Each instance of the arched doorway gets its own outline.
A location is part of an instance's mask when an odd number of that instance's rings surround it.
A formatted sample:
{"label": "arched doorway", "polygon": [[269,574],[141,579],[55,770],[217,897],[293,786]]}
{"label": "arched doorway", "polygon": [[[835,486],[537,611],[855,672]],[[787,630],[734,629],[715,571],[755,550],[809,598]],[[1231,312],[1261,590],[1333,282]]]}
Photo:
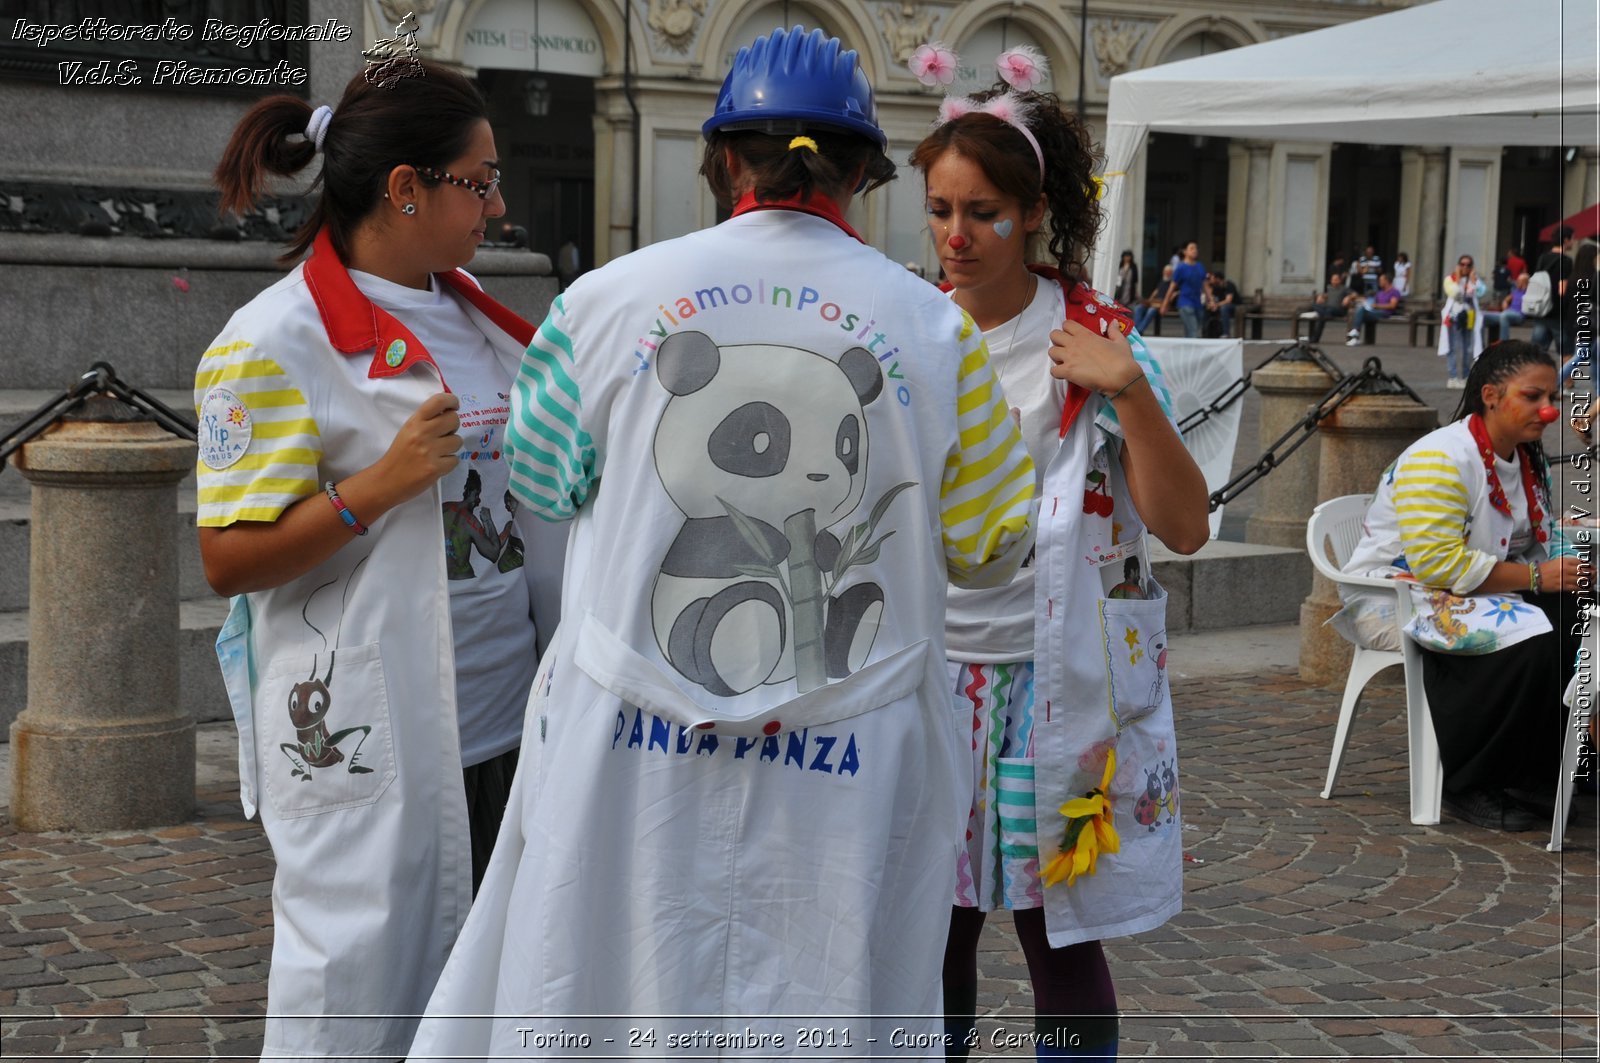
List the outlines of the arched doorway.
{"label": "arched doorway", "polygon": [[555,264],[561,247],[570,240],[577,248],[582,266],[594,264],[595,175],[594,80],[603,72],[603,51],[594,24],[576,0],[491,0],[478,9],[462,38],[461,63],[478,69],[478,82],[488,99],[501,157],[502,184],[508,211],[503,223],[525,228],[530,249],[547,254]]}

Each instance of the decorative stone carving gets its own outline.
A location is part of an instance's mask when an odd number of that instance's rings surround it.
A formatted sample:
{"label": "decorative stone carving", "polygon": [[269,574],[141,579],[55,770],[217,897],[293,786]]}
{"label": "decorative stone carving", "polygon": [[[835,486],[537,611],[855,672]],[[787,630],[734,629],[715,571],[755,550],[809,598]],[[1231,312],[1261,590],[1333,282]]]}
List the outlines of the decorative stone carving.
{"label": "decorative stone carving", "polygon": [[409,15],[424,17],[432,14],[437,8],[438,0],[379,0],[379,4],[388,24],[399,24]]}
{"label": "decorative stone carving", "polygon": [[705,0],[649,0],[647,22],[655,33],[658,47],[668,47],[680,53],[687,53],[697,30],[700,16],[704,14],[706,5]]}
{"label": "decorative stone carving", "polygon": [[269,197],[258,202],[256,210],[239,218],[219,216],[215,190],[157,190],[33,182],[8,181],[0,184],[0,232],[76,234],[90,236],[132,236],[157,239],[177,238],[287,242],[308,216],[309,204],[300,196]]}
{"label": "decorative stone carving", "polygon": [[1145,26],[1136,22],[1125,22],[1119,19],[1098,20],[1094,25],[1091,33],[1100,75],[1106,80],[1130,70],[1133,53],[1141,38]]}
{"label": "decorative stone carving", "polygon": [[884,37],[891,53],[900,65],[908,63],[916,49],[933,39],[935,25],[941,15],[919,12],[916,5],[908,1],[903,3],[883,5],[879,10]]}

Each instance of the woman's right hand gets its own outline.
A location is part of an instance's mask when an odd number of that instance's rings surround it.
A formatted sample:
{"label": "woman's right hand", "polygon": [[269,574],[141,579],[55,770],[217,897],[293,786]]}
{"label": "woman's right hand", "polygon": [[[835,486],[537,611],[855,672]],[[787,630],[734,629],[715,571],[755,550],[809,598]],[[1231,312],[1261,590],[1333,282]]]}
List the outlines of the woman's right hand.
{"label": "woman's right hand", "polygon": [[381,481],[392,494],[394,503],[398,504],[416,496],[458,465],[458,453],[464,444],[459,432],[459,396],[441,391],[425,400],[402,425],[386,453],[373,467],[381,473]]}
{"label": "woman's right hand", "polygon": [[1568,592],[1591,591],[1593,587],[1593,567],[1578,556],[1568,555],[1543,561],[1538,565],[1542,592]]}

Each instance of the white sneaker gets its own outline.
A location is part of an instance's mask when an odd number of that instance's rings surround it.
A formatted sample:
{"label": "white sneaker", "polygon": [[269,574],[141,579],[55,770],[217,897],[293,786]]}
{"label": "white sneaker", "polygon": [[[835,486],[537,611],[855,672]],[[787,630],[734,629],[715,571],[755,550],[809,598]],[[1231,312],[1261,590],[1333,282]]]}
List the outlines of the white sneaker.
{"label": "white sneaker", "polygon": [[1447,383],[1447,389],[1454,390],[1464,390],[1465,382],[1458,378],[1450,378]]}
{"label": "white sneaker", "polygon": [[1351,339],[1355,339],[1359,337],[1359,330],[1352,328],[1347,331],[1347,337]]}
{"label": "white sneaker", "polygon": [[1345,346],[1352,347],[1361,345],[1361,340],[1359,336],[1351,335],[1345,342]]}

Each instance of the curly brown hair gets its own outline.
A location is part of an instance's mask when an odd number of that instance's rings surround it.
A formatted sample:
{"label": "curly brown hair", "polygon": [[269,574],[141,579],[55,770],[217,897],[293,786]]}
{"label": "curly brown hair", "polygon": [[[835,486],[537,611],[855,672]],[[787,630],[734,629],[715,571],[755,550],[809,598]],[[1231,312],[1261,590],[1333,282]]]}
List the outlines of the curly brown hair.
{"label": "curly brown hair", "polygon": [[[954,151],[976,163],[1000,191],[1026,207],[1044,195],[1047,205],[1048,252],[1055,265],[1068,277],[1083,278],[1102,222],[1094,173],[1103,156],[1093,144],[1087,127],[1051,92],[1012,93],[1024,104],[1027,127],[1037,140],[1044,159],[1043,178],[1031,146],[1015,127],[989,114],[972,112],[941,124],[913,150],[909,163],[924,174],[946,151]],[[1013,90],[999,81],[993,87],[970,97],[980,104]]]}

